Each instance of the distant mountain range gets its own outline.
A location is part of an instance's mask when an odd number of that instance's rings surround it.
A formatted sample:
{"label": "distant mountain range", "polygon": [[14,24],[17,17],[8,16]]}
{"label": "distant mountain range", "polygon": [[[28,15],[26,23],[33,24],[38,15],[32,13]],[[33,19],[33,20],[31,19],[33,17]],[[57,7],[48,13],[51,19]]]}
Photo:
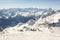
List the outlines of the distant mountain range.
{"label": "distant mountain range", "polygon": [[[39,20],[44,20],[44,19],[53,15],[56,16],[54,15],[59,13],[60,15],[60,10],[54,10],[51,8],[47,9],[43,9],[33,8],[11,8],[9,9],[1,9],[0,12],[0,27],[4,28],[4,29],[8,27],[13,27],[19,24],[20,23],[21,24],[25,24],[26,23],[30,25],[31,23],[31,25],[35,25],[35,27],[38,23],[38,21],[41,23]],[[52,16],[52,18],[53,18],[53,17]]]}

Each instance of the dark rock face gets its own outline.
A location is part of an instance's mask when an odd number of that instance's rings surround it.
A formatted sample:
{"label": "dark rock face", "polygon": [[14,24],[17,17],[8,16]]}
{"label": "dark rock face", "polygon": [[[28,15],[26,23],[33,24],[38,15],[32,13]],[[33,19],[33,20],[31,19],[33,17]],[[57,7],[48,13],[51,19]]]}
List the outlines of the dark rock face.
{"label": "dark rock face", "polygon": [[48,26],[53,27],[60,27],[60,19],[57,21],[59,22],[53,23],[48,24]]}
{"label": "dark rock face", "polygon": [[13,18],[3,19],[5,18],[0,18],[0,26],[4,28],[9,27],[9,26],[12,27],[18,24],[19,23],[26,23],[28,20],[33,19],[35,18],[29,17],[25,17],[20,15],[18,16],[17,16]]}
{"label": "dark rock face", "polygon": [[4,31],[3,30],[2,26],[1,28],[0,26],[0,32]]}

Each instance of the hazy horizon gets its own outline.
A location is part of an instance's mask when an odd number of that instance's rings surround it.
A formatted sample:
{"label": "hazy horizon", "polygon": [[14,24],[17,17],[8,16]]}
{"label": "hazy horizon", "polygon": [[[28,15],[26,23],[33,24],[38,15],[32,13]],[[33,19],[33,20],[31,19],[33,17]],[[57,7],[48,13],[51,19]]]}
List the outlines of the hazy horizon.
{"label": "hazy horizon", "polygon": [[51,8],[56,9],[60,9],[60,0],[0,0],[0,9],[7,8]]}

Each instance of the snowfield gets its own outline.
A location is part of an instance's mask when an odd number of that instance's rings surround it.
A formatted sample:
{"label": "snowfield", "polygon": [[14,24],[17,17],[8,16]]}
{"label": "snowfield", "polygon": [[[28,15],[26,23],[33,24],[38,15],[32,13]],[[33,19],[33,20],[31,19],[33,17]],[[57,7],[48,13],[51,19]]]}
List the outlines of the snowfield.
{"label": "snowfield", "polygon": [[60,40],[60,10],[53,10],[52,8],[46,9],[30,8],[21,9],[15,8],[16,9],[12,8],[10,9],[4,9],[0,10],[0,40]]}
{"label": "snowfield", "polygon": [[1,34],[0,36],[0,40],[60,40],[60,34],[52,33],[48,32],[44,33],[45,32],[21,32],[19,33],[11,33]]}

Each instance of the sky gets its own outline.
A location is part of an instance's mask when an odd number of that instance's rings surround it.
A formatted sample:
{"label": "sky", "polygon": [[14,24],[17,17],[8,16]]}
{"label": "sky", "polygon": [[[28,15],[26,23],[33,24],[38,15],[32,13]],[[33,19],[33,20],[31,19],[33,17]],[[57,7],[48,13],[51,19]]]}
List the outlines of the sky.
{"label": "sky", "polygon": [[56,9],[60,9],[60,0],[0,0],[0,9],[3,8],[51,8]]}

